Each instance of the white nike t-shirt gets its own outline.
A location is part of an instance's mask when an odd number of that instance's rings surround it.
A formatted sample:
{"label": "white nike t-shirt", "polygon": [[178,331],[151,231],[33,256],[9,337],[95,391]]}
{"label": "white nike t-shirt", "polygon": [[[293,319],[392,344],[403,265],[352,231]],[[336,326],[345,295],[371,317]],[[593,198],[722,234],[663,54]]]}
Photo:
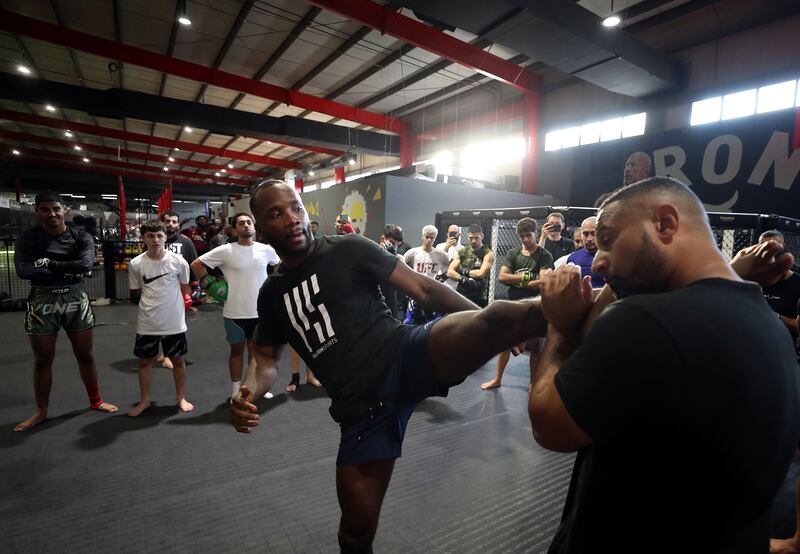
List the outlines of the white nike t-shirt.
{"label": "white nike t-shirt", "polygon": [[250,246],[242,246],[237,243],[224,244],[202,255],[198,258],[202,263],[211,268],[220,268],[228,284],[228,293],[223,309],[223,316],[230,319],[252,319],[258,317],[257,304],[258,295],[262,285],[267,278],[267,266],[280,264],[280,258],[272,247],[262,243],[256,242]]}
{"label": "white nike t-shirt", "polygon": [[185,308],[180,284],[189,284],[189,265],[181,256],[166,250],[164,256],[157,261],[142,253],[131,260],[128,267],[129,285],[131,289],[141,289],[137,327],[137,333],[141,335],[154,335],[163,336],[181,333],[187,330],[185,319]]}

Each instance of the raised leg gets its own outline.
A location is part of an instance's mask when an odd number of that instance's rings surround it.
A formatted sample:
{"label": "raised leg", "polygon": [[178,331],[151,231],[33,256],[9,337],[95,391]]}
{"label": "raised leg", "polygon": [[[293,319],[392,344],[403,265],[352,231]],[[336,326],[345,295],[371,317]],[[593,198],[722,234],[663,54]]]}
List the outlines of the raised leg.
{"label": "raised leg", "polygon": [[459,383],[494,356],[530,338],[544,336],[546,332],[546,322],[541,315],[538,299],[518,301],[496,301],[483,310],[460,312],[448,315],[435,324],[431,330],[428,341],[428,346],[432,361],[433,369],[439,381],[445,384]]}
{"label": "raised leg", "polygon": [[350,554],[372,553],[372,545],[377,529],[382,503],[390,481],[395,461],[394,459],[385,459],[354,465],[337,466],[336,478],[338,499],[342,512],[338,536],[341,552]]}

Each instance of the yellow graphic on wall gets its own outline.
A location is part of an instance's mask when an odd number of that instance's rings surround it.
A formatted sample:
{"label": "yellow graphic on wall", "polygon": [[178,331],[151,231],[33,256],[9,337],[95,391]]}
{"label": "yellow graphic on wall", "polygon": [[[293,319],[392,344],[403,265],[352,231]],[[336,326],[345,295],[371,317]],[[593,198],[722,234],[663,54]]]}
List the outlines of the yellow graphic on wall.
{"label": "yellow graphic on wall", "polygon": [[342,213],[348,214],[353,225],[361,233],[365,230],[368,217],[366,202],[360,192],[354,190],[347,195],[342,206]]}

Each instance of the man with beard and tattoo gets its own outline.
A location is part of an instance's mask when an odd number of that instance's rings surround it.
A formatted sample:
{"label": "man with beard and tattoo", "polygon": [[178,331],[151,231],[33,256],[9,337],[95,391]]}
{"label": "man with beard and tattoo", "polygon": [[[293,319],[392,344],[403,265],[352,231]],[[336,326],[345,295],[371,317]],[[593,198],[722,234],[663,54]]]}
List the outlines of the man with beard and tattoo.
{"label": "man with beard and tattoo", "polygon": [[[409,268],[404,262],[369,240],[357,235],[312,237],[307,214],[297,191],[281,181],[266,181],[252,194],[250,203],[261,233],[277,251],[283,263],[262,288],[259,297],[259,322],[256,338],[257,365],[233,400],[231,421],[238,432],[249,433],[259,424],[258,408],[252,402],[273,385],[277,372],[275,362],[287,341],[306,360],[332,399],[330,414],[340,424],[341,434],[336,473],[337,492],[342,513],[338,541],[343,552],[371,552],[382,502],[401,448],[407,423],[418,401],[430,396],[447,396],[447,392],[499,352],[545,330],[537,300],[520,302],[497,301],[482,310],[448,287]],[[420,326],[407,326],[392,317],[379,291],[379,284],[386,282],[431,310],[449,314]]]}
{"label": "man with beard and tattoo", "polygon": [[15,269],[19,278],[31,281],[31,290],[27,303],[25,326],[34,355],[34,390],[37,409],[34,415],[16,426],[14,431],[26,431],[47,419],[56,341],[59,329],[64,329],[71,343],[88,396],[91,409],[107,412],[117,412],[117,407],[102,400],[99,392],[98,377],[92,352],[94,316],[82,279],[91,273],[94,261],[94,239],[84,231],[66,226],[64,218],[68,208],[55,192],[43,192],[35,197],[35,210],[42,224],[22,233],[16,243],[14,257]]}
{"label": "man with beard and tattoo", "polygon": [[592,265],[619,299],[604,310],[581,339],[581,329],[592,306],[590,276],[581,276],[576,266],[565,266],[541,274],[541,309],[550,326],[528,402],[535,441],[549,450],[578,453],[560,526],[548,552],[555,553],[614,552],[767,552],[769,536],[770,506],[785,477],[800,432],[795,357],[791,340],[765,301],[757,284],[741,280],[740,275],[755,280],[757,272],[747,270],[747,264],[765,263],[772,256],[772,283],[791,265],[791,255],[779,256],[780,246],[764,256],[726,262],[715,241],[701,202],[687,186],[670,178],[648,178],[614,192],[601,207],[597,221],[597,251]]}
{"label": "man with beard and tattoo", "polygon": [[570,254],[567,259],[567,263],[576,265],[580,267],[582,276],[591,276],[591,284],[593,288],[599,288],[603,286],[605,282],[603,275],[597,274],[593,272],[592,266],[595,255],[597,251],[596,232],[597,220],[596,216],[590,216],[583,221],[581,225],[581,235],[583,247]]}
{"label": "man with beard and tattoo", "polygon": [[[258,323],[257,302],[259,290],[268,277],[268,266],[275,266],[281,261],[272,246],[255,241],[255,227],[253,218],[250,214],[242,212],[235,215],[232,220],[237,232],[238,242],[222,245],[202,255],[190,265],[201,281],[203,287],[212,296],[224,302],[223,315],[226,337],[231,349],[228,360],[231,383],[231,397],[238,392],[242,378],[245,347],[248,352],[249,364],[255,364],[254,347],[254,331]],[[209,269],[219,268],[224,274],[224,281],[210,274]]]}

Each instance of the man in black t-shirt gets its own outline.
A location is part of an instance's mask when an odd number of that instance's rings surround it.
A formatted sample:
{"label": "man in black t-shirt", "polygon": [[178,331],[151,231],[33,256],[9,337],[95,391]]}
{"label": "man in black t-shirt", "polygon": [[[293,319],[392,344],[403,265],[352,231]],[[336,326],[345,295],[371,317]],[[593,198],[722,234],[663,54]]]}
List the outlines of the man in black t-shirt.
{"label": "man in black t-shirt", "polygon": [[[771,256],[726,262],[715,243],[703,206],[687,186],[671,178],[649,178],[614,192],[600,208],[596,233],[598,249],[591,269],[603,275],[619,300],[604,310],[582,340],[579,332],[591,307],[590,278],[569,265],[541,275],[542,310],[550,325],[528,403],[535,439],[545,448],[563,452],[578,451],[561,523],[549,551],[553,553],[616,552],[767,552],[770,505],[784,478],[800,433],[796,361],[791,342],[764,300],[758,285],[742,281],[733,269],[753,279],[758,271],[745,271],[748,264],[764,264]],[[792,260],[789,254],[774,261],[773,282]]]}
{"label": "man in black t-shirt", "polygon": [[[526,217],[518,221],[516,229],[521,245],[509,250],[504,257],[498,277],[498,281],[508,286],[508,299],[517,300],[536,297],[539,293],[538,287],[540,270],[545,269],[554,269],[554,261],[551,254],[536,243],[536,221]],[[498,357],[495,377],[480,385],[481,389],[488,390],[501,386],[502,377],[505,369],[510,359],[511,351],[504,351]],[[534,369],[538,358],[540,347],[539,337],[528,340],[526,344],[517,345],[516,350],[522,351],[527,347],[530,356],[529,363],[532,378]]]}
{"label": "man in black t-shirt", "polygon": [[550,252],[554,261],[575,251],[575,242],[562,234],[566,229],[565,220],[562,214],[557,212],[553,212],[548,215],[545,223],[542,228],[539,242],[539,246]]}
{"label": "man in black t-shirt", "polygon": [[35,197],[36,212],[43,224],[23,232],[16,242],[14,258],[15,269],[19,278],[31,281],[31,290],[27,304],[25,325],[34,354],[34,388],[37,410],[33,416],[16,426],[14,431],[24,431],[47,420],[52,374],[52,368],[58,331],[63,328],[70,340],[89,399],[91,409],[107,412],[117,412],[117,407],[102,400],[100,396],[97,373],[92,351],[94,315],[83,285],[83,278],[90,275],[94,264],[94,239],[83,230],[67,227],[64,220],[67,208],[56,193],[44,192]]}
{"label": "man in black t-shirt", "polygon": [[[278,253],[283,263],[261,289],[258,304],[259,322],[256,340],[257,369],[251,371],[232,405],[232,422],[238,431],[248,433],[258,424],[259,416],[252,400],[263,395],[276,380],[276,360],[284,344],[291,344],[322,383],[332,400],[330,414],[341,426],[341,435],[336,474],[337,490],[342,513],[338,540],[342,551],[371,551],[381,506],[396,460],[400,455],[406,424],[418,401],[429,396],[446,396],[449,387],[459,383],[499,352],[545,330],[537,302],[496,302],[483,310],[443,284],[417,273],[378,245],[358,235],[312,238],[305,209],[295,189],[279,181],[266,181],[251,195],[251,208],[261,232]],[[450,314],[420,326],[406,326],[392,317],[380,293],[379,284],[388,283],[430,310]]]}

